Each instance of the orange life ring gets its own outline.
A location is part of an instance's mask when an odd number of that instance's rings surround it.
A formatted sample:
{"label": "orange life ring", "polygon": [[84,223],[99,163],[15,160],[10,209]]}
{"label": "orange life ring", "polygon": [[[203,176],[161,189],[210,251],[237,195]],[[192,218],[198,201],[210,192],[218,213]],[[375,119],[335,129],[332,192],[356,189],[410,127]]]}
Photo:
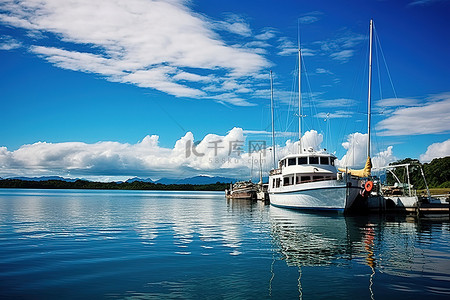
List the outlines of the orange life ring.
{"label": "orange life ring", "polygon": [[367,192],[371,192],[373,188],[373,182],[371,181],[367,181],[364,186],[364,187]]}

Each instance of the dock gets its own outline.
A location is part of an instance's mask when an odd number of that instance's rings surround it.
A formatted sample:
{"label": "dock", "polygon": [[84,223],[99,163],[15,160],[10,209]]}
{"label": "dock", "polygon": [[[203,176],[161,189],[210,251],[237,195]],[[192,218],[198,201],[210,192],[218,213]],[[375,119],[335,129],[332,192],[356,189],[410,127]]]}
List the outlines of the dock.
{"label": "dock", "polygon": [[370,195],[367,200],[367,208],[370,213],[374,213],[403,214],[416,217],[425,218],[450,218],[450,195],[438,195],[429,197],[411,196],[413,197],[399,196],[395,197],[378,195]]}

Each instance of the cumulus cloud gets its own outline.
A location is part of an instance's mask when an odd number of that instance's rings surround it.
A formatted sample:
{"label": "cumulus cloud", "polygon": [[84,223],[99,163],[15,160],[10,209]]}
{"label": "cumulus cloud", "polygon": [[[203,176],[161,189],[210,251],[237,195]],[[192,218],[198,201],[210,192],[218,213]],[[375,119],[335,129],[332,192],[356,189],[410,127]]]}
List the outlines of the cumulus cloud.
{"label": "cumulus cloud", "polygon": [[0,148],[0,173],[2,177],[16,175],[22,175],[31,176],[56,174],[60,175],[83,176],[144,176],[156,178],[167,176],[181,176],[186,177],[201,174],[206,172],[212,175],[239,175],[241,170],[246,168],[245,157],[245,137],[241,128],[234,128],[225,136],[209,134],[199,143],[194,146],[194,137],[191,131],[177,141],[172,149],[159,146],[159,137],[155,135],[147,136],[141,141],[135,144],[126,144],[115,142],[101,142],[90,144],[78,142],[52,143],[40,142],[29,145],[24,145],[14,151],[9,151],[4,147]]}
{"label": "cumulus cloud", "polygon": [[[227,45],[213,29],[230,32],[251,40],[252,33],[249,25],[239,16],[231,14],[227,16],[225,21],[214,21],[192,11],[185,0],[157,0],[153,1],[137,0],[124,1],[114,0],[69,0],[65,1],[51,0],[34,1],[30,0],[7,0],[0,2],[0,22],[9,26],[26,29],[32,34],[55,37],[65,43],[52,45],[38,43],[50,43],[50,39],[40,39],[29,50],[58,67],[82,72],[98,74],[108,80],[133,84],[141,87],[155,89],[179,97],[214,99],[220,96],[220,91],[206,94],[202,89],[203,85],[212,80],[220,81],[224,78],[233,78],[240,84],[250,76],[257,74],[270,64],[266,58],[242,45]],[[246,101],[232,101],[228,102],[235,105],[248,105]],[[186,80],[195,80],[196,86],[186,86]],[[266,39],[270,37],[270,31],[265,32]],[[222,76],[216,75],[219,70]]]}
{"label": "cumulus cloud", "polygon": [[428,146],[427,150],[424,154],[420,155],[419,160],[423,163],[432,161],[435,158],[440,158],[448,156],[450,156],[450,139],[440,143],[434,143],[429,146]]}
{"label": "cumulus cloud", "polygon": [[[160,147],[158,135],[148,135],[141,141],[135,144],[121,143],[108,141],[91,144],[79,142],[54,143],[40,142],[22,146],[14,151],[10,151],[5,147],[0,147],[0,177],[27,176],[39,176],[56,175],[68,177],[80,177],[101,180],[105,178],[127,178],[136,176],[157,179],[162,177],[175,178],[185,178],[201,174],[215,176],[226,176],[234,178],[245,178],[249,177],[252,160],[259,165],[259,152],[261,152],[262,164],[265,173],[272,167],[272,153],[268,144],[266,149],[250,147],[250,143],[261,142],[248,138],[248,134],[266,134],[266,132],[245,131],[240,128],[234,128],[225,135],[208,134],[200,142],[195,143],[194,135],[189,132],[179,139],[172,148]],[[305,133],[302,138],[302,145],[305,149],[311,147],[318,150],[323,140],[323,136],[313,130]],[[298,149],[298,141],[294,142],[288,140],[285,144],[276,146],[277,159],[290,153],[295,153]]]}
{"label": "cumulus cloud", "polygon": [[[347,151],[345,155],[335,163],[341,167],[347,167],[358,168],[363,167],[367,159],[367,141],[368,135],[356,132],[352,134],[348,135],[346,142],[342,143],[342,145]],[[393,147],[389,146],[387,149],[376,154],[371,156],[373,167],[375,168],[382,167],[388,165],[389,163],[397,160],[393,153]]]}
{"label": "cumulus cloud", "polygon": [[412,107],[401,107],[393,111],[389,117],[381,121],[377,125],[378,135],[387,136],[413,135],[447,133],[449,130],[448,124],[450,124],[450,93],[441,93],[443,94],[434,95],[427,98],[425,103],[420,105],[416,104]]}

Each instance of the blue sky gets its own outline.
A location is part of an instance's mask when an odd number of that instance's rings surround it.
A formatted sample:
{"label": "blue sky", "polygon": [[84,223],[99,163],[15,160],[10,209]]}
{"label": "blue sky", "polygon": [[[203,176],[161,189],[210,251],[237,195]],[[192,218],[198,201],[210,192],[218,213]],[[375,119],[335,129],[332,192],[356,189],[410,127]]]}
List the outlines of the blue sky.
{"label": "blue sky", "polygon": [[[22,175],[30,176],[53,175],[105,179],[134,177],[185,177],[202,174],[243,177],[251,167],[246,153],[231,153],[224,141],[243,140],[245,151],[249,140],[264,140],[270,143],[270,92],[269,71],[273,70],[277,141],[280,155],[289,150],[289,139],[295,142],[297,126],[295,106],[297,89],[295,82],[298,28],[300,32],[304,63],[302,79],[304,130],[310,132],[311,146],[325,148],[337,155],[344,165],[364,164],[366,123],[368,34],[369,20],[373,17],[375,24],[373,87],[373,132],[372,155],[377,157],[380,164],[407,157],[418,158],[425,162],[435,157],[450,155],[450,77],[449,1],[268,1],[195,1],[169,0],[165,1],[125,0],[94,1],[74,0],[8,1],[0,2],[0,88],[1,92],[0,177]],[[202,157],[187,157],[185,143],[193,140],[207,154]],[[212,142],[222,140],[224,153],[210,154]],[[237,156],[233,162],[228,161],[230,154]]]}

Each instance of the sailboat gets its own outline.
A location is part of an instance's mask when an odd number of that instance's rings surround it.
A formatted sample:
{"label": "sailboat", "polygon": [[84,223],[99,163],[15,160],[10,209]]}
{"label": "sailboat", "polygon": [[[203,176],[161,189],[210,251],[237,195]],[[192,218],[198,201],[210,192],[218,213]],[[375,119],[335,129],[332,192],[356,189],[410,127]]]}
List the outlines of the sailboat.
{"label": "sailboat", "polygon": [[[295,209],[325,210],[343,212],[350,211],[357,198],[362,195],[367,196],[374,184],[366,178],[370,177],[372,165],[370,155],[370,115],[371,87],[372,47],[373,23],[371,19],[370,24],[369,82],[368,91],[368,147],[367,160],[364,168],[360,170],[337,170],[335,163],[337,157],[325,151],[317,151],[312,148],[303,149],[301,139],[301,50],[299,45],[298,55],[299,59],[298,73],[299,97],[298,101],[299,145],[297,153],[290,154],[279,160],[278,166],[270,171],[268,191],[271,205],[281,207]],[[273,148],[275,149],[274,137],[273,140]],[[273,123],[273,108],[272,110],[272,125]],[[275,150],[273,152],[275,163]]]}

